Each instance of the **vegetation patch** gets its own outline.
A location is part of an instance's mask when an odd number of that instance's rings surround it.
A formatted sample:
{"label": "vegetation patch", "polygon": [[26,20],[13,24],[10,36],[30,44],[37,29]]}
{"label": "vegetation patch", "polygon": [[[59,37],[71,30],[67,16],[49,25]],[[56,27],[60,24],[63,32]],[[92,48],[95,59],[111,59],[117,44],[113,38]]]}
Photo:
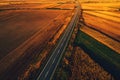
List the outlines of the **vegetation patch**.
{"label": "vegetation patch", "polygon": [[103,68],[109,72],[117,79],[119,79],[120,73],[120,63],[119,65],[120,61],[120,55],[106,46],[102,44],[88,35],[83,32],[79,30],[75,41],[75,45],[79,46],[89,54],[92,59],[93,59],[100,64]]}
{"label": "vegetation patch", "polygon": [[76,33],[78,37],[77,30],[78,32],[78,27],[76,27],[73,33],[67,49],[63,58],[56,71],[54,75],[53,80],[114,80],[113,76],[106,71],[97,63],[90,57],[89,56],[85,51],[78,46],[76,46],[74,45],[74,41],[76,41],[77,36],[76,38]]}

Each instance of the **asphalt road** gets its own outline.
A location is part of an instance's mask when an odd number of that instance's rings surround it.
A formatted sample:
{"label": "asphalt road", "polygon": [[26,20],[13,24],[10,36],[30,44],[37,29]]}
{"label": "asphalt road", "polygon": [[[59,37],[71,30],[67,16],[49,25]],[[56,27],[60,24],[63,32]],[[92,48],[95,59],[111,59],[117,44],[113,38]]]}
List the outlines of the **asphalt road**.
{"label": "asphalt road", "polygon": [[59,41],[57,45],[52,54],[48,60],[45,66],[41,72],[40,73],[37,79],[38,80],[51,80],[58,65],[63,55],[68,43],[74,28],[79,18],[79,6],[78,9],[77,7],[74,15],[70,23],[65,31]]}

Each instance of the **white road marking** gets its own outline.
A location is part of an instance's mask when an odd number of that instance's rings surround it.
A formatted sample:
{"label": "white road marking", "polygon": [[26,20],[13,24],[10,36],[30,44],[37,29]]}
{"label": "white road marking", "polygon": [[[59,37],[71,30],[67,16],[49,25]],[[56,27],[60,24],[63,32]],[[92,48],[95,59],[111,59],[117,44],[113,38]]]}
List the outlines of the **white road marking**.
{"label": "white road marking", "polygon": [[60,50],[60,48],[58,51],[59,54]]}
{"label": "white road marking", "polygon": [[62,45],[63,47],[63,42]]}
{"label": "white road marking", "polygon": [[48,70],[45,76],[45,78],[46,78],[49,72]]}
{"label": "white road marking", "polygon": [[52,63],[52,65],[55,61],[55,57]]}

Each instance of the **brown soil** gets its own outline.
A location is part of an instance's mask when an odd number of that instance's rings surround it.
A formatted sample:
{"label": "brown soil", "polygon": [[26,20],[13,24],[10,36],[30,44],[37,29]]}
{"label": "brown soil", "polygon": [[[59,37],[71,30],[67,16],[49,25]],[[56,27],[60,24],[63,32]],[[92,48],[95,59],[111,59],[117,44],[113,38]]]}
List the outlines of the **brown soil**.
{"label": "brown soil", "polygon": [[[19,80],[23,80],[30,79],[30,75],[36,75],[36,74],[39,70],[39,69],[42,65],[42,63],[43,65],[45,60],[46,60],[48,54],[49,56],[49,52],[54,48],[56,43],[58,42],[59,38],[62,34],[63,32],[66,28],[70,21],[72,17],[71,13],[67,13],[67,14],[66,18],[67,17],[64,22],[64,26],[63,24],[62,26],[56,33],[53,37],[54,38],[51,38],[49,42],[48,42],[46,47],[45,47],[41,53],[37,58],[36,61],[35,61],[28,66],[23,74],[19,76]],[[57,16],[59,17],[63,17],[65,16]],[[32,78],[34,78],[33,76]]]}
{"label": "brown soil", "polygon": [[42,3],[44,4],[40,3],[23,3],[25,4],[20,4],[6,5],[0,5],[0,9],[4,10],[7,9],[12,9],[10,10],[14,9],[12,10],[19,9],[21,10],[22,9],[40,9],[47,8],[48,7],[57,5],[57,2],[56,4],[54,3]]}
{"label": "brown soil", "polygon": [[[58,28],[56,27],[50,27],[49,25],[54,24],[53,20],[59,15],[64,15],[67,11],[63,10],[65,11],[59,10],[61,11],[57,10],[17,10],[13,11],[7,11],[3,12],[6,14],[0,13],[0,42],[0,59],[1,59],[7,55],[11,51],[22,44],[25,41],[35,34],[39,34],[41,37],[40,41],[41,40],[45,38],[42,38],[42,35],[47,34],[45,33],[50,31],[47,31],[51,28],[51,29],[54,28]],[[59,20],[60,25],[61,24],[63,24],[63,22]],[[58,22],[58,21],[56,22],[57,24]]]}
{"label": "brown soil", "polygon": [[[17,77],[24,73],[27,76],[30,68],[27,67],[32,66],[35,68],[37,68],[39,67],[41,62],[36,62],[38,56],[41,55],[40,58],[41,59],[45,58],[47,53],[43,55],[44,54],[40,54],[41,52],[51,40],[57,32],[63,25],[66,18],[71,16],[71,11],[72,10],[63,10],[65,11],[59,10],[43,10],[37,11],[31,10],[27,11],[23,10],[21,11],[17,10],[19,11],[15,11],[16,14],[12,18],[6,20],[5,18],[1,19],[3,22],[3,24],[0,24],[1,25],[6,26],[6,29],[5,27],[3,28],[4,30],[1,30],[0,34],[5,33],[6,33],[9,39],[5,40],[1,39],[4,41],[13,41],[14,38],[15,40],[11,46],[12,46],[16,49],[13,50],[8,54],[4,57],[2,59],[0,62],[0,79],[3,80],[15,80],[19,78]],[[20,41],[24,38],[20,38],[25,36],[28,35],[27,39],[23,42],[22,40],[22,43],[19,43],[19,46],[14,43],[16,43],[15,41],[19,42]],[[15,32],[13,32],[10,31],[9,35],[7,32],[6,30],[13,30]],[[29,33],[31,33],[33,31],[35,32],[33,36],[29,35]],[[9,22],[9,23],[5,24],[4,19]],[[9,16],[14,15],[14,14],[11,13]],[[0,37],[5,37],[5,36],[1,35]],[[34,64],[38,65],[36,66],[30,64]],[[20,24],[23,27],[19,27]],[[20,33],[21,34],[16,34],[16,33]],[[18,37],[19,37],[19,39],[15,38]],[[2,47],[6,47],[8,46],[4,46]],[[28,69],[27,71],[24,70]],[[19,29],[17,28],[18,26],[19,28]],[[18,35],[20,36],[15,36]],[[69,12],[70,14],[68,14]],[[3,15],[2,17],[4,17]],[[16,19],[16,15],[17,17]],[[9,26],[7,25],[9,24]],[[25,73],[23,72],[25,71]],[[14,10],[13,12],[14,13]],[[66,15],[67,14],[69,15]],[[13,24],[14,23],[16,24]],[[37,63],[34,63],[35,62]]]}

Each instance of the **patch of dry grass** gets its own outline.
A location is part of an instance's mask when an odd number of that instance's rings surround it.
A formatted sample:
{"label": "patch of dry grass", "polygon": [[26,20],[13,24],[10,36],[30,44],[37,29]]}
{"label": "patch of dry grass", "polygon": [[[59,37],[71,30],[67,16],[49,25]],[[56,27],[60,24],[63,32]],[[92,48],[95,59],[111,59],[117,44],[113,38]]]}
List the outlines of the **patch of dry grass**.
{"label": "patch of dry grass", "polygon": [[89,80],[87,79],[92,80],[97,80],[95,79],[102,80],[114,80],[114,78],[107,72],[99,65],[88,56],[87,53],[84,52],[81,48],[77,47],[75,48],[75,52],[73,56],[73,64],[74,66],[72,68],[72,75],[69,80]]}

